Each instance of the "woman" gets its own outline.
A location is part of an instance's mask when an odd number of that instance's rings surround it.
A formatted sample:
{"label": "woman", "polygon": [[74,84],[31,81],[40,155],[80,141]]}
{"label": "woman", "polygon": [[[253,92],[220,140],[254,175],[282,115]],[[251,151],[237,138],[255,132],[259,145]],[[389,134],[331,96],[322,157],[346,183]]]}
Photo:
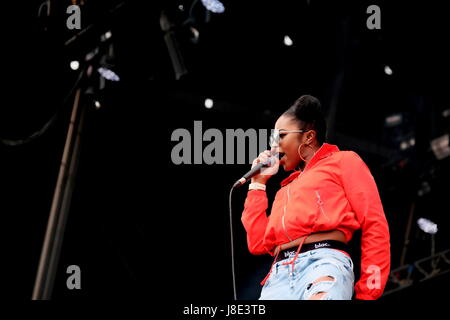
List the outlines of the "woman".
{"label": "woman", "polygon": [[[271,156],[275,150],[281,155],[276,164],[283,167],[285,171],[294,171],[281,185],[272,205],[271,215],[267,216],[268,201],[265,190],[266,184],[274,172],[264,171],[252,178],[242,216],[242,221],[247,233],[248,250],[255,255],[268,253],[275,257],[272,267],[264,280],[260,299],[304,300],[311,299],[350,300],[355,292],[355,299],[374,300],[382,295],[388,277],[390,265],[390,253],[389,230],[376,184],[368,168],[360,157],[352,151],[340,151],[337,146],[325,143],[326,123],[318,99],[305,94],[297,100],[276,122],[271,140],[272,152],[266,151],[253,161],[253,166]],[[361,277],[354,287],[353,263],[346,247],[354,232],[361,228]]]}

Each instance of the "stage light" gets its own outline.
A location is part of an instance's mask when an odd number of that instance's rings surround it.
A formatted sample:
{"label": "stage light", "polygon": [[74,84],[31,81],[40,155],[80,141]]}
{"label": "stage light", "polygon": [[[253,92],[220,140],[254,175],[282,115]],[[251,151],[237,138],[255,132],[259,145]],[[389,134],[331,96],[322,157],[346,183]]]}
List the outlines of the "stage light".
{"label": "stage light", "polygon": [[394,114],[387,117],[386,116],[385,122],[385,126],[388,127],[393,127],[400,124],[402,121],[402,114],[398,113],[400,114]]}
{"label": "stage light", "polygon": [[431,148],[433,152],[438,160],[441,160],[449,156],[450,156],[449,138],[449,134],[446,134],[442,136],[432,140],[431,143]]}
{"label": "stage light", "polygon": [[118,75],[116,73],[109,69],[104,67],[101,67],[96,70],[101,74],[101,76],[108,80],[113,81],[120,81],[120,79]]}
{"label": "stage light", "polygon": [[384,67],[384,70],[385,74],[390,75],[394,74],[393,73],[392,69],[387,65]]}
{"label": "stage light", "polygon": [[285,35],[284,40],[284,44],[287,46],[292,46],[293,44],[293,42],[291,38],[287,35]]}
{"label": "stage light", "polygon": [[424,218],[419,218],[417,221],[417,223],[421,230],[425,232],[426,233],[433,234],[437,233],[438,229],[436,224],[429,220]]}
{"label": "stage light", "polygon": [[207,109],[211,109],[213,107],[214,103],[214,101],[212,99],[208,98],[206,99],[205,100],[204,105]]}
{"label": "stage light", "polygon": [[217,13],[223,13],[225,9],[224,5],[218,0],[201,0],[202,3],[205,8],[212,12]]}
{"label": "stage light", "polygon": [[[164,11],[160,14],[160,25],[161,29],[164,33],[164,40],[167,47],[172,64],[174,71],[176,80],[179,80],[180,78],[188,73],[188,71],[184,61],[183,53],[180,47],[180,45],[175,33],[174,24],[168,17]],[[186,21],[190,21],[189,17]]]}
{"label": "stage light", "polygon": [[80,69],[79,68],[79,64],[80,66],[79,62],[74,60],[75,61],[71,61],[70,64],[70,68],[75,71],[76,70]]}
{"label": "stage light", "polygon": [[400,145],[400,149],[403,150],[407,149],[408,147],[408,143],[406,141],[402,141]]}
{"label": "stage light", "polygon": [[192,36],[190,40],[193,43],[198,43],[199,39],[199,32],[196,28],[192,27],[190,27],[190,31],[192,32]]}
{"label": "stage light", "polygon": [[405,150],[415,145],[415,140],[414,138],[410,138],[410,139],[402,141],[400,144],[400,148],[401,150]]}
{"label": "stage light", "polygon": [[113,44],[110,44],[107,49],[106,51],[100,59],[97,70],[104,79],[115,82],[120,81],[120,78],[116,71],[114,60],[114,56],[115,57]]}
{"label": "stage light", "polygon": [[446,118],[450,116],[450,109],[447,109],[443,111],[442,114],[443,117]]}
{"label": "stage light", "polygon": [[102,42],[104,42],[112,37],[112,32],[110,31],[108,31],[102,35],[101,34],[101,38],[100,38]]}
{"label": "stage light", "polygon": [[97,100],[95,100],[94,104],[96,108],[96,109],[100,109],[101,107],[101,105],[99,101]]}
{"label": "stage light", "polygon": [[184,7],[182,4],[178,6],[178,8],[180,11],[184,11]]}

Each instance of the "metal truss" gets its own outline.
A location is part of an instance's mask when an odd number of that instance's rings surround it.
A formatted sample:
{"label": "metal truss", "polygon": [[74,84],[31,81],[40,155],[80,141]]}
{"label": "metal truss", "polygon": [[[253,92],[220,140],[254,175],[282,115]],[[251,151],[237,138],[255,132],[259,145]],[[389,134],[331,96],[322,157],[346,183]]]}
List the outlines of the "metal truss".
{"label": "metal truss", "polygon": [[409,287],[416,283],[425,281],[444,274],[450,272],[450,249],[448,249],[443,251],[418,260],[411,264],[401,266],[391,271],[389,277],[385,292],[384,292],[383,296],[385,296]]}

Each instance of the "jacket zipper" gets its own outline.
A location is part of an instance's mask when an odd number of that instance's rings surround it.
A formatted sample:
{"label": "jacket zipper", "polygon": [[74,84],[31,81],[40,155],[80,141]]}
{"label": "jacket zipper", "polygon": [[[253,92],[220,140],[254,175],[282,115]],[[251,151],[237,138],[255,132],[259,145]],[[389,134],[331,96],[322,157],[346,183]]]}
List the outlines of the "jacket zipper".
{"label": "jacket zipper", "polygon": [[[285,222],[286,208],[287,204],[289,201],[289,196],[290,196],[289,192],[290,188],[290,184],[289,183],[287,190],[287,200],[284,206],[284,209],[282,219],[282,225],[285,236],[290,240],[288,241],[292,241],[292,240],[289,236],[286,229]],[[318,204],[320,201],[320,206],[322,213],[327,217],[328,221],[329,219],[324,212],[322,205],[323,203],[320,198],[320,194],[316,190],[316,194],[318,198]],[[305,172],[308,167],[309,163],[308,164],[304,169],[299,175],[297,178],[298,178]],[[323,147],[322,145],[316,152],[314,155]]]}
{"label": "jacket zipper", "polygon": [[[289,236],[286,229],[285,222],[286,208],[288,201],[289,203],[290,195],[290,183],[287,188],[287,199],[284,206],[284,212],[282,218],[282,225],[285,236],[290,240],[288,241],[292,241],[291,237],[289,237]],[[299,174],[298,178],[299,177],[303,174],[305,170],[304,170]]]}
{"label": "jacket zipper", "polygon": [[289,241],[293,241],[292,240],[289,236],[286,229],[285,222],[286,207],[289,200],[289,196],[290,184],[287,189],[287,201],[285,203],[284,208],[284,212],[282,218],[282,224],[283,230],[286,236],[289,240]]}

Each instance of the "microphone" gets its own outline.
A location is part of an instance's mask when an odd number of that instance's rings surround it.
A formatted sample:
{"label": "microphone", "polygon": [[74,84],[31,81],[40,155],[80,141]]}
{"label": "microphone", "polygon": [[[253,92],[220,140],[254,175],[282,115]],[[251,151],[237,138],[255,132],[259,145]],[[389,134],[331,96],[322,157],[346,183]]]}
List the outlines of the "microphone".
{"label": "microphone", "polygon": [[270,167],[275,164],[276,160],[275,160],[278,155],[281,155],[280,159],[284,153],[273,152],[271,153],[272,157],[269,157],[266,161],[262,162],[261,162],[256,165],[241,178],[234,183],[233,188],[234,188],[238,187],[242,185],[254,176],[258,174],[263,167]]}

